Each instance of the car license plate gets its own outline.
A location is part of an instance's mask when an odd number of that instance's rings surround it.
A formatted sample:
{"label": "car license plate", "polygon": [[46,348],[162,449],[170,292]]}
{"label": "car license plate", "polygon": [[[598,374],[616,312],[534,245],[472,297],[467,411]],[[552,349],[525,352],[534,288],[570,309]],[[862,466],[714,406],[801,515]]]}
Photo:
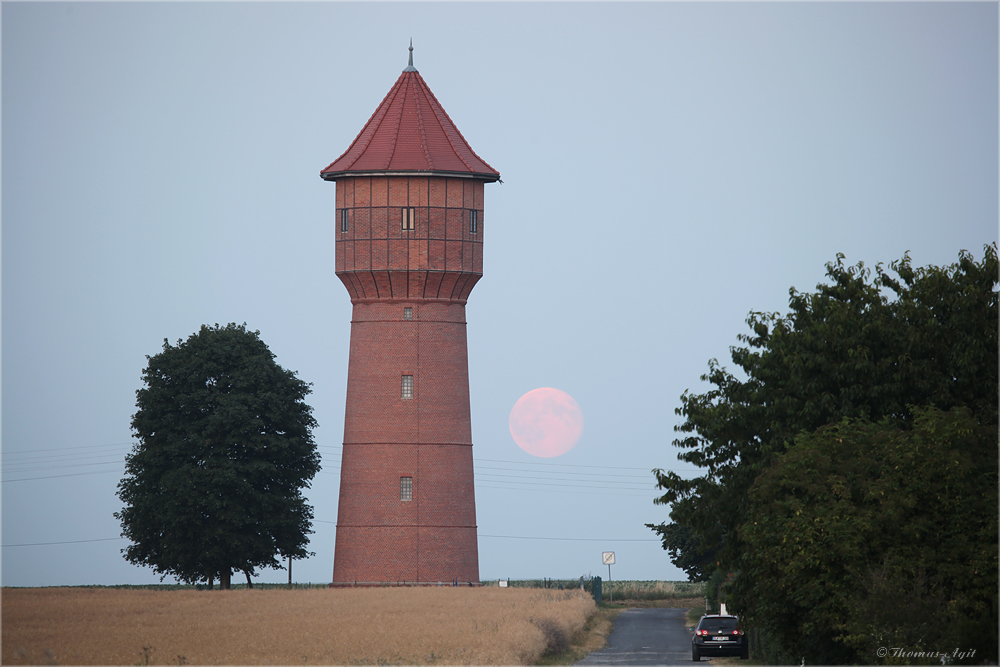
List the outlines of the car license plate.
{"label": "car license plate", "polygon": [[728,638],[723,636],[714,636],[712,641],[727,641]]}

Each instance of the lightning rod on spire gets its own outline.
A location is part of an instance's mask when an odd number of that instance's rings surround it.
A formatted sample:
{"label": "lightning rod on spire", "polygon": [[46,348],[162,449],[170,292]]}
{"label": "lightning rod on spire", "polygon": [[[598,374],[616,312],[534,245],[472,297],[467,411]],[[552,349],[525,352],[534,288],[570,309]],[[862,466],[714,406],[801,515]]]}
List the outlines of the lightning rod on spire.
{"label": "lightning rod on spire", "polygon": [[411,37],[409,48],[409,60],[408,65],[403,71],[405,72],[412,71],[416,72],[417,71],[413,64],[413,50],[412,39]]}

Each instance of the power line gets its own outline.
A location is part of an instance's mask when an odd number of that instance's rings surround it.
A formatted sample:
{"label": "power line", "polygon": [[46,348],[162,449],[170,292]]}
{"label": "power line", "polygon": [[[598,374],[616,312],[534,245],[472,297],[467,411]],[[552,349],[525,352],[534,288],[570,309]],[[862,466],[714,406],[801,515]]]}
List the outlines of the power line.
{"label": "power line", "polygon": [[649,494],[638,494],[620,493],[600,491],[568,491],[549,489],[523,488],[481,485],[477,483],[476,489],[488,489],[509,491],[516,490],[520,492],[525,492],[529,491],[533,492],[550,493],[596,496],[617,496],[622,497],[649,498]]}
{"label": "power line", "polygon": [[[116,456],[114,453],[88,455],[87,452],[98,450],[117,449],[134,446],[137,442],[127,443],[51,448],[28,450],[3,451],[2,456],[6,463],[13,465],[26,464],[34,460],[56,460],[63,459],[68,461]],[[651,473],[652,468],[555,463],[551,462],[517,461],[481,458],[476,458],[477,467],[488,469],[522,471],[518,468],[501,468],[490,466],[479,466],[479,462],[498,463],[519,466],[541,466],[545,468],[584,468],[602,470],[625,470],[642,471],[645,475],[618,475],[611,473],[591,473],[566,470],[553,471],[569,475],[598,475],[620,477],[643,477]],[[317,449],[335,452],[342,450],[342,445],[317,444]],[[57,454],[39,454],[46,452],[79,452],[79,450],[86,450],[81,453]],[[10,459],[19,455],[30,455],[20,458]],[[533,472],[529,469],[522,472]]]}
{"label": "power line", "polygon": [[75,476],[82,476],[112,473],[120,473],[120,471],[114,470],[110,470],[108,471],[97,471],[82,473],[74,473],[58,475],[13,479],[7,480],[3,480],[3,484],[15,482],[66,477]]}
{"label": "power line", "polygon": [[631,538],[625,539],[599,538],[573,538],[551,537],[512,536],[478,534],[479,537],[483,537],[509,539],[549,540],[560,541],[588,541],[611,542],[660,542],[660,539],[635,539]]}
{"label": "power line", "polygon": [[540,462],[527,462],[504,460],[500,460],[480,458],[479,461],[485,461],[497,463],[504,463],[522,465],[555,466],[566,467],[592,468],[605,469],[632,470],[640,470],[648,472],[653,469],[631,467],[609,466],[574,464],[563,464]]}
{"label": "power line", "polygon": [[3,471],[11,473],[19,473],[42,470],[48,470],[66,468],[71,468],[95,466],[121,465],[122,461],[110,461],[106,462],[81,463],[73,464],[36,465],[36,467],[18,468],[9,471],[8,466],[3,466]]}
{"label": "power line", "polygon": [[[518,539],[564,541],[589,541],[612,542],[659,542],[659,539],[613,538],[577,538],[555,537],[521,536],[497,535],[491,535],[479,533],[477,537],[484,537],[502,539]],[[121,537],[108,538],[84,540],[62,541],[34,543],[2,544],[1,547],[20,547],[57,545],[91,543],[122,540],[127,538]],[[313,519],[313,522],[337,525],[337,522]]]}
{"label": "power line", "polygon": [[2,452],[4,457],[14,454],[23,454],[28,453],[33,454],[38,452],[57,451],[63,451],[83,449],[93,449],[117,447],[130,447],[137,443],[124,443],[99,445],[79,446],[55,448],[25,450],[7,451]]}
{"label": "power line", "polygon": [[[585,489],[592,491],[606,490],[617,491],[642,491],[643,489],[632,487],[599,486],[578,484],[566,484],[543,482],[521,482],[510,480],[500,480],[486,479],[482,481],[504,484],[520,485],[511,488],[521,488],[525,486],[555,487]],[[655,492],[655,489],[649,489],[650,493]]]}
{"label": "power line", "polygon": [[[627,475],[610,473],[563,471],[552,471],[553,474],[583,476],[604,478],[648,479],[652,476],[650,474],[644,475]],[[525,470],[517,468],[498,467],[488,466],[475,466],[479,470],[495,470],[515,472],[542,473],[549,472],[542,470]]]}
{"label": "power line", "polygon": [[[496,484],[508,484],[521,486],[490,486],[477,483],[476,488],[489,488],[501,490],[542,490],[550,492],[561,492],[549,489],[527,489],[522,487],[529,486],[562,487],[588,489],[588,492],[577,492],[563,491],[563,493],[585,493],[589,495],[622,495],[636,497],[646,497],[646,494],[601,493],[605,490],[632,490],[639,491],[643,489],[635,487],[596,486],[592,484],[560,484],[537,481],[520,481],[496,479],[488,479],[489,474],[478,475],[480,481]],[[9,483],[70,477],[75,476],[86,476],[113,473],[123,474],[118,470],[109,470],[57,475],[40,476],[25,478],[5,479],[2,483]],[[322,469],[318,473],[334,476],[341,474],[332,470]],[[656,488],[650,488],[649,492],[655,492]],[[560,480],[564,481],[578,481],[576,480]]]}
{"label": "power line", "polygon": [[[20,450],[11,451],[3,450],[2,457],[6,459],[12,456],[25,455],[34,455],[44,452],[72,452],[78,450],[85,450],[118,449],[125,448],[130,449],[140,443],[132,442],[130,443],[110,444],[51,448]],[[12,461],[12,463],[21,463],[29,459],[40,458],[48,459],[69,458],[89,458],[83,454],[69,453],[67,454],[43,454],[36,456],[30,456]],[[317,449],[341,450],[343,446],[318,444]],[[112,456],[115,454],[94,455],[97,456]]]}
{"label": "power line", "polygon": [[97,458],[112,458],[123,461],[125,457],[118,452],[98,454],[89,454],[83,453],[71,454],[29,456],[18,458],[12,458],[8,456],[4,456],[3,464],[5,468],[11,465],[17,466],[24,465],[35,465],[50,462],[65,461],[69,462],[87,460]]}
{"label": "power line", "polygon": [[[588,495],[643,497],[657,489],[646,468],[517,461],[493,459],[476,459],[476,487],[482,489],[531,491],[543,491],[551,493],[584,493],[543,487],[554,487],[586,489]],[[21,474],[31,471],[70,469],[82,467],[120,465],[122,461],[81,462],[86,459],[114,456],[116,454],[87,454],[98,450],[123,447],[123,444],[112,444],[28,450],[20,450],[17,454],[33,454],[37,452],[75,452],[68,454],[42,455],[30,456],[12,461],[8,458],[2,470],[8,474]],[[41,480],[112,473],[122,474],[121,467],[110,470],[81,472],[6,479],[5,483]],[[334,463],[336,454],[332,454],[330,464],[323,465],[319,473],[339,477],[342,467]],[[606,470],[643,471],[643,475],[610,473]],[[337,450],[343,447],[317,444],[318,449]],[[479,462],[506,464],[515,467],[480,465]],[[321,456],[327,459],[328,452],[320,452]],[[44,465],[42,461],[50,461],[52,465]],[[525,474],[501,474],[501,472]],[[634,491],[640,493],[620,493]]]}
{"label": "power line", "polygon": [[86,540],[65,541],[55,542],[34,543],[12,544],[2,544],[1,547],[17,547],[34,546],[51,545],[72,544],[85,543],[100,542],[121,540],[127,538],[121,537],[116,538],[109,538]]}
{"label": "power line", "polygon": [[[624,538],[620,539],[610,538],[579,538],[557,537],[521,536],[497,535],[493,535],[477,533],[478,537],[483,537],[503,539],[517,539],[540,540],[565,541],[589,541],[612,542],[660,542],[661,540],[657,538]],[[314,522],[332,524],[336,525],[336,522],[313,519]]]}
{"label": "power line", "polygon": [[478,477],[511,479],[544,480],[555,482],[574,482],[588,484],[587,488],[619,488],[617,487],[597,487],[593,485],[604,483],[607,484],[614,484],[628,488],[647,488],[654,483],[650,480],[643,482],[631,482],[611,480],[595,479],[562,478],[558,477],[545,477],[503,474],[484,472],[477,473]]}

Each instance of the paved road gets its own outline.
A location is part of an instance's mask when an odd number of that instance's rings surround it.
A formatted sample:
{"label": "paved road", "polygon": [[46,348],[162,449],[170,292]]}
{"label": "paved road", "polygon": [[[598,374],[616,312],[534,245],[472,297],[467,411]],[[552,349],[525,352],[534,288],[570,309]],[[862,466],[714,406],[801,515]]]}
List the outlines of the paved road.
{"label": "paved road", "polygon": [[[686,609],[658,608],[643,609],[627,609],[618,616],[613,630],[604,649],[592,653],[576,665],[664,665],[691,664],[691,635],[686,626]],[[703,662],[709,662],[708,658],[703,658]]]}

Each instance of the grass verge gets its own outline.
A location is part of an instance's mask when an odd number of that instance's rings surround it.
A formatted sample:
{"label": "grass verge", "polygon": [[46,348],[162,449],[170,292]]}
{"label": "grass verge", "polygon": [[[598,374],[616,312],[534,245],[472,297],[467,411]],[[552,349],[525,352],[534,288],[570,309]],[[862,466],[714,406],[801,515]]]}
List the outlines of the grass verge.
{"label": "grass verge", "polygon": [[689,628],[693,629],[697,624],[702,616],[707,612],[703,603],[691,607],[687,614],[687,619]]}
{"label": "grass verge", "polygon": [[601,604],[587,620],[583,627],[570,638],[569,647],[559,653],[544,655],[534,664],[541,665],[571,665],[583,659],[590,653],[604,647],[613,627],[615,619],[626,608]]}

